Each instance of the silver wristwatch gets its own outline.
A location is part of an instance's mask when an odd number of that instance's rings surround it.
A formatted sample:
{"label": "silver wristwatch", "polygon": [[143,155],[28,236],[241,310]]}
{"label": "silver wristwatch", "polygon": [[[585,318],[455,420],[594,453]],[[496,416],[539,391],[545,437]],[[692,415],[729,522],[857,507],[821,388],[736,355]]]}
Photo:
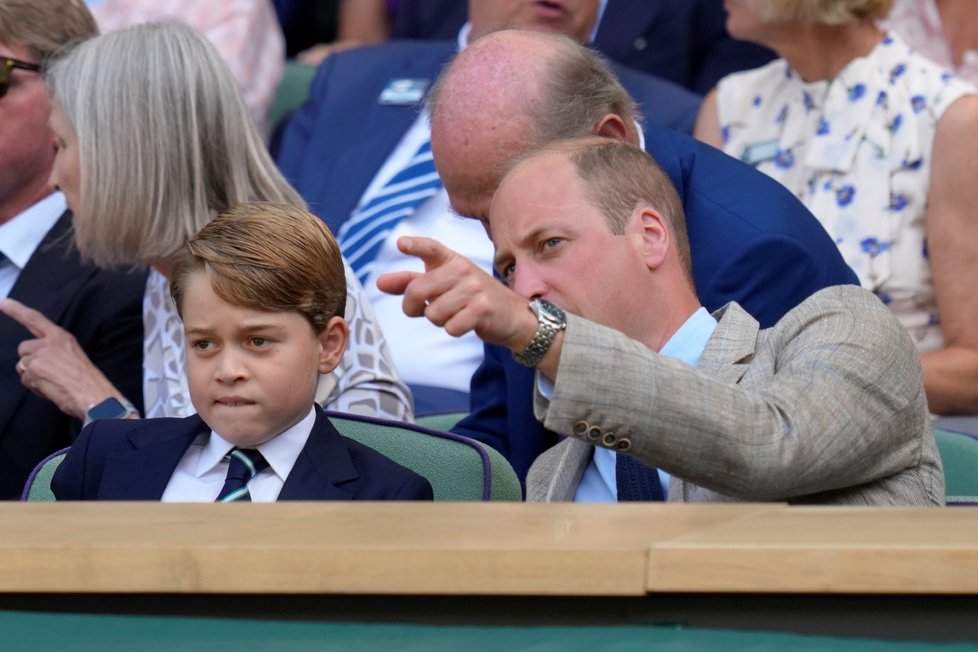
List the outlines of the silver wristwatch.
{"label": "silver wristwatch", "polygon": [[536,299],[530,302],[529,306],[533,313],[537,316],[539,323],[537,330],[527,347],[520,353],[514,355],[515,361],[524,366],[535,367],[542,359],[550,347],[557,333],[566,328],[567,323],[564,311],[548,301],[541,299]]}

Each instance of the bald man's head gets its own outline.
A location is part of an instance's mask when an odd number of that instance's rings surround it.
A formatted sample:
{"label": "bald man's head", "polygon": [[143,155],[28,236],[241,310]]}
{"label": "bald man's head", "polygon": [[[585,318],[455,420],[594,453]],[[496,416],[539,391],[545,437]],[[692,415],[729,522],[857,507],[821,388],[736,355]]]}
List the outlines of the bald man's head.
{"label": "bald man's head", "polygon": [[508,160],[525,151],[555,140],[597,134],[608,135],[638,144],[637,108],[600,56],[565,36],[521,30],[495,32],[474,42],[459,55],[438,80],[429,99],[433,156],[455,212],[487,221],[489,204]]}

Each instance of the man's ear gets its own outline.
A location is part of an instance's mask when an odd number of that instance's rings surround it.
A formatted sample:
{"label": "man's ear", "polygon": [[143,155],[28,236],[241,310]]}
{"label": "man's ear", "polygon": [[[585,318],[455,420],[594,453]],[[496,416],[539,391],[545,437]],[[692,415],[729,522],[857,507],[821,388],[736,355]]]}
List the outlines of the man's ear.
{"label": "man's ear", "polygon": [[349,336],[349,327],[343,318],[334,315],[327,323],[326,327],[318,336],[320,347],[319,365],[318,369],[320,374],[327,374],[333,371],[342,359],[347,347]]}
{"label": "man's ear", "polygon": [[629,132],[624,122],[621,117],[613,113],[609,113],[602,117],[597,123],[594,128],[594,135],[614,139],[623,142],[629,142]]}
{"label": "man's ear", "polygon": [[646,264],[650,269],[654,270],[660,267],[666,259],[671,241],[671,234],[665,219],[660,213],[650,206],[641,205],[635,209],[637,215],[632,218],[640,220],[642,232],[642,250]]}

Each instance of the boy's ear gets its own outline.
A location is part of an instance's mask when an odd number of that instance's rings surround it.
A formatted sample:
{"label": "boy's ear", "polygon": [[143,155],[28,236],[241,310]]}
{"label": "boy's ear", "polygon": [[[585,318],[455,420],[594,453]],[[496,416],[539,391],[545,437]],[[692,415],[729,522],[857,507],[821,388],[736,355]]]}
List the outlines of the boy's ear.
{"label": "boy's ear", "polygon": [[327,374],[333,371],[342,359],[347,347],[349,336],[349,327],[343,318],[334,315],[327,323],[326,327],[318,336],[320,344],[319,374]]}

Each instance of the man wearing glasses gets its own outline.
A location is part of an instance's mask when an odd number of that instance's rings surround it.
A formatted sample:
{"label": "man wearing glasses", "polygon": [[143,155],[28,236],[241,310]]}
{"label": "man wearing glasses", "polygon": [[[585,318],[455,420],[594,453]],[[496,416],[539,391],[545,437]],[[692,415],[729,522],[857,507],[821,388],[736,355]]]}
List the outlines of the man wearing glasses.
{"label": "man wearing glasses", "polygon": [[[49,181],[57,143],[47,124],[50,101],[42,74],[43,63],[64,44],[92,36],[97,32],[94,21],[81,0],[0,0],[0,306],[9,297],[41,311],[46,317],[68,330],[95,363],[128,396],[141,397],[142,298],[144,275],[101,271],[80,260],[70,237],[71,218],[62,195]],[[29,363],[30,355],[20,342],[37,338],[43,347],[44,332],[30,332],[0,310],[0,499],[17,498],[32,467],[48,454],[71,443],[81,424],[66,417],[58,407],[22,387],[16,366]]]}

